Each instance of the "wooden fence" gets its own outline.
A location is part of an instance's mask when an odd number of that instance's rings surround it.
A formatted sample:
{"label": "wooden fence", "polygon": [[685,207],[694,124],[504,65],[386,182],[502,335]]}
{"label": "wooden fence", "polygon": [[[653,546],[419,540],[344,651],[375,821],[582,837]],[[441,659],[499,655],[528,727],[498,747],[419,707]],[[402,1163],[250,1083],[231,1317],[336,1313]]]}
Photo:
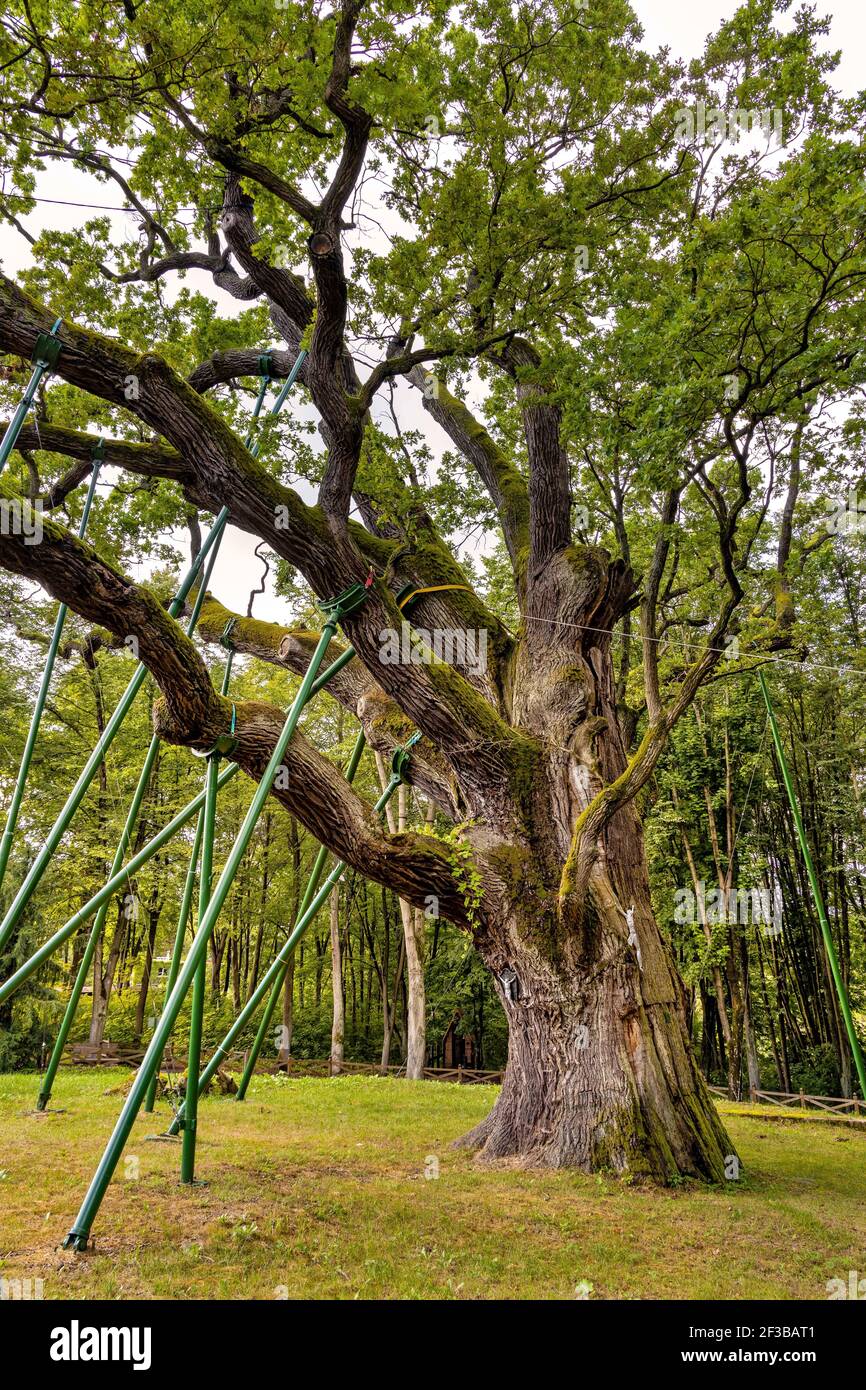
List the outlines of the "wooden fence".
{"label": "wooden fence", "polygon": [[[804,1092],[791,1093],[750,1089],[748,1099],[752,1103],[763,1101],[779,1107],[815,1108],[830,1113],[852,1113],[857,1116],[866,1116],[866,1103],[857,1097],[845,1098],[810,1095]],[[78,1043],[67,1046],[65,1060],[74,1065],[116,1065],[138,1067],[143,1059],[145,1050],[124,1048],[105,1042],[99,1049],[90,1044]],[[502,1084],[503,1072],[462,1067],[452,1068],[424,1067],[424,1079],[456,1084]],[[330,1076],[330,1059],[289,1058],[288,1063],[258,1062],[257,1071],[266,1074],[282,1073],[297,1076]],[[341,1069],[342,1074],[405,1076],[405,1065],[388,1066],[386,1073],[377,1063],[343,1061]],[[167,1053],[163,1060],[163,1069],[170,1072],[184,1072],[186,1067],[186,1060]],[[227,1055],[226,1061],[239,1069],[245,1065],[248,1053],[237,1049]],[[709,1091],[723,1099],[729,1099],[726,1088],[710,1084]]]}
{"label": "wooden fence", "polygon": [[[781,1107],[814,1108],[833,1113],[842,1113],[851,1112],[855,1115],[866,1115],[866,1102],[857,1097],[843,1098],[811,1095],[804,1092],[792,1093],[759,1090],[750,1087],[748,1098],[752,1103],[763,1101]],[[710,1084],[709,1090],[720,1098],[729,1099],[727,1088]]]}
{"label": "wooden fence", "polygon": [[[79,1043],[68,1045],[65,1054],[66,1061],[73,1065],[110,1065],[138,1067],[143,1059],[145,1050],[126,1048],[107,1042],[98,1048],[92,1044]],[[424,1068],[424,1079],[461,1084],[501,1084],[502,1072],[459,1067],[455,1068],[430,1068]],[[330,1059],[312,1059],[290,1058],[288,1063],[269,1062],[257,1064],[257,1071],[267,1074],[281,1073],[298,1076],[330,1076]],[[341,1074],[386,1075],[379,1064],[344,1061],[341,1068]],[[163,1069],[170,1072],[183,1072],[186,1068],[186,1060],[167,1053],[162,1062]],[[245,1065],[248,1053],[241,1049],[228,1053],[226,1060],[239,1069]],[[399,1077],[405,1076],[405,1065],[387,1067],[387,1075]]]}

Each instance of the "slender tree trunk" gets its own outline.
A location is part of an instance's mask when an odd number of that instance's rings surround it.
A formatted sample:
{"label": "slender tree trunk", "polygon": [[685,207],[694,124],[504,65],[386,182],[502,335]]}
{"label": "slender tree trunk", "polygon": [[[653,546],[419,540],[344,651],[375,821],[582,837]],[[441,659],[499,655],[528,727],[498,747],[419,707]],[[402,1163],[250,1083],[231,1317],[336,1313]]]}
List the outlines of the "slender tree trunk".
{"label": "slender tree trunk", "polygon": [[291,1055],[291,1050],[293,1027],[295,959],[294,954],[290,957],[284,985],[283,996],[282,1018],[278,1059],[279,1065],[286,1065]]}
{"label": "slender tree trunk", "polygon": [[89,1040],[91,1044],[98,1047],[102,1045],[106,1023],[108,1007],[121,950],[128,931],[129,924],[123,905],[118,904],[115,928],[104,971],[97,976],[94,971],[94,991]]}
{"label": "slender tree trunk", "polygon": [[341,1073],[344,1053],[345,1010],[340,937],[339,908],[340,895],[339,887],[332,894],[330,902],[330,933],[333,1005],[330,1059],[330,1075],[337,1075]]}
{"label": "slender tree trunk", "polygon": [[272,825],[272,813],[268,810],[263,819],[263,854],[261,888],[259,903],[259,919],[256,935],[251,971],[249,975],[246,996],[247,1000],[252,995],[258,982],[260,968],[263,939],[266,923],[270,868],[270,849]]}
{"label": "slender tree trunk", "polygon": [[[422,909],[414,908],[402,898],[398,898],[405,951],[407,980],[406,1077],[413,1080],[423,1079],[426,1056],[426,1003],[424,973],[424,914]],[[405,832],[408,822],[408,788],[401,786],[398,792],[396,819],[392,802],[385,808],[390,833]],[[388,777],[383,758],[377,752],[376,760],[380,783],[384,788]],[[424,821],[428,827],[433,824],[435,809],[429,804]]]}
{"label": "slender tree trunk", "polygon": [[135,1014],[134,1035],[136,1046],[140,1041],[144,1029],[145,1013],[152,969],[155,942],[161,910],[158,883],[154,882],[148,917],[148,927],[142,971]]}
{"label": "slender tree trunk", "polygon": [[232,998],[233,1006],[236,1012],[240,1011],[241,1003],[241,987],[240,964],[240,944],[237,940],[233,943],[233,948],[231,964],[231,978]]}
{"label": "slender tree trunk", "polygon": [[[741,950],[744,1005],[744,1029],[746,1048],[746,1055],[750,1092],[761,1089],[761,1078],[753,1020],[748,947],[745,930],[742,931],[740,940]],[[758,925],[755,930],[761,930]]]}
{"label": "slender tree trunk", "polygon": [[[689,868],[701,927],[708,945],[712,946],[712,929],[707,920],[704,896],[700,889],[700,883],[694,858],[689,840],[684,828],[681,828],[681,839]],[[730,1044],[730,1025],[725,998],[722,974],[719,965],[715,963],[712,967],[712,977],[719,1023],[726,1045]],[[680,809],[676,789],[672,787],[672,798],[675,808]]]}
{"label": "slender tree trunk", "polygon": [[405,939],[401,937],[398,956],[391,1007],[387,1009],[386,1014],[381,1066],[381,1073],[386,1076],[390,1063],[390,1055],[395,1029],[397,1010],[397,1000],[402,978],[405,961]]}

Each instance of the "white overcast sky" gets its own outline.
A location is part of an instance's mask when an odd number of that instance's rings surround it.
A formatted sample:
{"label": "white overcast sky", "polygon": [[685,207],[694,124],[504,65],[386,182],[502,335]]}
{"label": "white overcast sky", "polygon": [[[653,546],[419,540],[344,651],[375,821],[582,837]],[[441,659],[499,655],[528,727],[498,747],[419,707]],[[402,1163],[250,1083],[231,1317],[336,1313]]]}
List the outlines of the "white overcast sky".
{"label": "white overcast sky", "polygon": [[[651,50],[666,45],[674,55],[687,59],[700,55],[706,36],[737,9],[737,0],[630,0],[645,31],[645,46]],[[832,31],[826,47],[841,50],[841,59],[833,85],[849,96],[864,86],[863,55],[866,50],[866,0],[818,0],[818,13],[832,16]],[[212,585],[222,601],[232,608],[244,610],[250,589],[260,581],[261,567],[253,552],[256,540],[229,527]],[[118,202],[113,186],[56,165],[41,179],[36,192],[41,197],[102,204]],[[23,221],[31,233],[36,234],[45,227],[69,231],[92,215],[84,208],[54,206],[43,203]],[[13,228],[0,223],[0,261],[6,274],[15,275],[29,260],[28,246]],[[255,616],[280,621],[288,616],[285,605],[270,592],[256,599]],[[202,272],[191,272],[185,283],[213,296],[214,289],[210,276]],[[111,216],[119,236],[136,227],[134,220],[121,213]],[[222,312],[230,312],[234,301],[219,294]],[[444,437],[430,441],[434,448],[444,443]]]}

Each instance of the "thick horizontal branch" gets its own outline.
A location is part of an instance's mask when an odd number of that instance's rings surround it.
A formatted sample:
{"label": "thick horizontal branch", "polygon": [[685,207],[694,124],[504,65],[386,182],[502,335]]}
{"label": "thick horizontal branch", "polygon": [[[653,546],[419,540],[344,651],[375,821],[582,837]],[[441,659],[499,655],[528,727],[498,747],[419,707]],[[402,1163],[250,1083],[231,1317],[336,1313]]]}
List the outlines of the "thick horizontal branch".
{"label": "thick horizontal branch", "polygon": [[[260,375],[261,353],[253,349],[231,349],[216,352],[193,371],[188,379],[191,386],[198,392],[203,393],[218,385],[242,378]],[[270,352],[269,371],[274,380],[288,378],[296,359],[296,353],[277,349]],[[303,365],[297,378],[303,382]]]}
{"label": "thick horizontal branch", "polygon": [[[157,681],[163,698],[154,707],[155,731],[167,742],[207,751],[218,736],[230,733],[234,708],[236,745],[232,755],[244,772],[257,780],[263,775],[284,723],[285,712],[264,702],[231,702],[215,692],[205,665],[191,640],[150,594],[102,560],[92,548],[49,520],[44,522],[40,544],[30,545],[24,536],[0,534],[0,565],[37,582],[77,612],[123,639],[135,638],[141,658]],[[466,925],[466,908],[445,847],[429,837],[407,834],[391,837],[341,775],[299,732],[295,734],[285,756],[286,777],[276,779],[273,795],[328,848],[367,875],[422,907],[431,893],[440,899],[440,911],[456,923]],[[7,483],[1,490],[5,498],[13,495]]]}
{"label": "thick horizontal branch", "polygon": [[[164,696],[163,726],[184,730],[185,740],[192,744],[207,737],[211,728],[225,716],[219,696],[214,692],[206,666],[192,644],[150,591],[137,585],[100,557],[94,549],[51,520],[43,518],[39,537],[0,532],[0,565],[36,582],[83,617],[108,629],[123,641],[134,637],[140,658],[156,676]],[[0,480],[0,497],[18,500],[8,479]]]}
{"label": "thick horizontal branch", "polygon": [[[231,624],[228,641],[236,651],[301,675],[305,673],[321,634],[305,629],[291,629],[279,624],[233,613],[208,592],[201,606],[197,630],[199,636],[207,642],[222,644],[227,625]],[[347,664],[328,684],[327,689],[347,709],[356,710],[358,702],[371,684],[371,678],[362,663],[356,659]],[[345,651],[345,644],[335,639],[329,646],[322,669],[338,659]]]}
{"label": "thick horizontal branch", "polygon": [[[498,667],[503,653],[510,649],[510,634],[465,583],[465,576],[446,546],[439,542],[423,515],[418,521],[426,542],[422,552],[405,547],[399,552],[404,576],[419,589],[432,583],[432,591],[422,594],[421,615],[426,626],[437,628],[465,628],[488,631],[491,641],[485,672],[467,669],[463,674],[495,704],[499,706]],[[176,450],[157,441],[135,442],[114,439],[45,423],[24,426],[20,438],[22,448],[55,452],[80,461],[41,495],[42,506],[49,510],[61,504],[89,476],[94,448],[102,444],[105,463],[145,477],[164,477],[194,491],[197,479]],[[359,660],[339,676],[340,690],[345,687],[348,707],[356,709],[362,691],[374,683]],[[227,620],[239,617],[209,598],[205,608],[214,618],[203,629],[209,640],[218,640]],[[358,543],[372,561],[384,563],[387,557],[377,554],[376,538],[352,524],[352,532]],[[264,633],[269,629],[291,641],[290,629],[243,618],[250,629]],[[265,660],[273,660],[273,645],[269,634],[258,651],[254,644],[244,650]],[[289,660],[279,661],[295,671],[305,669]],[[436,582],[447,587],[438,590]]]}
{"label": "thick horizontal branch", "polygon": [[237,298],[250,300],[259,297],[262,292],[252,279],[241,280],[231,268],[228,252],[216,256],[202,252],[177,252],[152,262],[145,262],[136,270],[113,275],[117,283],[153,282],[170,273],[192,269],[202,269],[210,272],[216,282]]}
{"label": "thick horizontal branch", "polygon": [[[177,450],[158,442],[141,443],[108,438],[43,422],[37,424],[25,424],[19,436],[18,447],[28,450],[44,450],[92,464],[94,451],[101,443],[104,448],[103,460],[105,464],[118,467],[140,475],[164,478],[182,483],[192,481],[192,472],[185,467]],[[46,493],[44,505],[50,508],[57,505],[78,484],[68,487],[65,480],[61,480]],[[79,475],[79,482],[86,476],[88,469]],[[0,433],[7,427],[0,422]]]}

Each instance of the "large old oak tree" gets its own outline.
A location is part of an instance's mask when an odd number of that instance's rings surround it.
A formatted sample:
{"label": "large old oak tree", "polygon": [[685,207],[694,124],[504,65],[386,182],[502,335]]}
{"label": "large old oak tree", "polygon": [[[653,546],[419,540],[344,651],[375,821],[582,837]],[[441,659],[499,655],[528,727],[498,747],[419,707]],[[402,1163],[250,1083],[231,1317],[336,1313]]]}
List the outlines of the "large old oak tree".
{"label": "large old oak tree", "polygon": [[[771,553],[764,536],[777,497],[797,498],[793,444],[811,413],[856,390],[864,261],[858,111],[839,106],[816,48],[822,27],[804,12],[777,31],[770,0],[740,10],[689,71],[642,51],[640,30],[622,0],[443,3],[114,0],[12,2],[2,26],[3,217],[31,242],[33,268],[0,282],[0,347],[11,370],[13,403],[37,336],[63,314],[58,377],[41,400],[3,484],[9,497],[30,487],[47,506],[43,543],[1,535],[0,561],[123,642],[131,636],[162,691],[155,722],[164,740],[203,750],[229,727],[231,705],[214,690],[202,653],[152,594],[49,516],[81,489],[98,432],[107,435],[106,463],[145,480],[183,517],[229,506],[232,524],[258,538],[322,600],[373,574],[369,598],[343,625],[358,654],[330,688],[384,755],[418,728],[410,776],[457,832],[390,834],[322,753],[296,734],[276,796],[327,846],[367,876],[466,929],[497,982],[511,1038],[504,1087],[488,1118],[464,1140],[484,1156],[671,1180],[680,1174],[722,1180],[730,1146],[691,1053],[681,982],[650,902],[640,807],[669,734],[703,684],[725,672],[726,639],[738,631],[741,666],[787,643],[792,604],[791,540]],[[275,379],[308,347],[296,392],[316,409],[319,444],[296,439],[305,484],[290,488],[295,450],[272,428],[258,462],[243,445],[244,413],[270,335]],[[29,219],[57,169],[86,171],[136,215],[138,242],[118,241],[116,220],[82,215],[76,232],[34,234]],[[407,585],[431,589],[411,609],[415,627],[487,633],[487,664],[382,662],[382,631],[401,628],[397,597]],[[239,618],[232,634],[241,652],[301,673],[316,635]],[[782,111],[785,148],[754,135],[709,136],[688,117],[699,105]],[[280,708],[241,702],[236,759],[251,778],[260,776],[283,722]],[[470,584],[453,544],[464,522],[485,526],[496,585]],[[216,582],[197,635],[216,644],[228,617]],[[433,448],[447,447],[440,477],[424,487],[424,422]],[[190,271],[199,290],[168,288]]]}

